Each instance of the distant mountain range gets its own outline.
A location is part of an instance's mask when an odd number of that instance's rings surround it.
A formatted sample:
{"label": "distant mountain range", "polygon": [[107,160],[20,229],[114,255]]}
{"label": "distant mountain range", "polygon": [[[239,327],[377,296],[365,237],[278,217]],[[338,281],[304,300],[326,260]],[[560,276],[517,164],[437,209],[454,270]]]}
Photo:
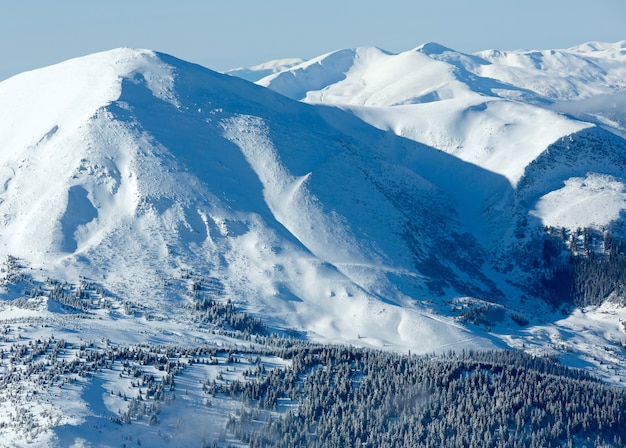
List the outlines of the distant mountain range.
{"label": "distant mountain range", "polygon": [[[4,260],[0,316],[40,324],[30,337],[59,337],[120,343],[185,343],[213,337],[195,313],[215,302],[232,304],[272,332],[316,340],[423,353],[465,349],[508,347],[558,355],[571,365],[616,366],[602,376],[617,383],[626,373],[621,352],[626,316],[618,274],[597,281],[591,260],[621,262],[626,204],[626,41],[614,44],[590,43],[566,50],[460,53],[433,42],[396,55],[374,47],[340,50],[307,61],[281,60],[223,74],[149,50],[115,49],[14,76],[0,84],[0,259]],[[585,304],[600,306],[582,313]],[[597,355],[598,344],[609,348]]]}

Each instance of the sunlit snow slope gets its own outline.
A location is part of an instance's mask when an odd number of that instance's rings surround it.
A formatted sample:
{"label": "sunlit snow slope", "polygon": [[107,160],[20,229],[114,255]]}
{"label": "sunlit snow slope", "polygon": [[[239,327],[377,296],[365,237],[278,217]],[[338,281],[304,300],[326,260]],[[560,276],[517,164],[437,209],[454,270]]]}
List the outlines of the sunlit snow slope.
{"label": "sunlit snow slope", "polygon": [[[118,297],[141,305],[152,315],[183,320],[189,300],[181,273],[195,273],[211,286],[220,300],[230,298],[271,325],[307,331],[312,337],[377,345],[385,344],[427,351],[453,346],[489,346],[488,342],[475,339],[454,320],[432,314],[427,299],[468,295],[496,299],[503,295],[483,270],[485,253],[459,219],[459,212],[479,214],[485,205],[473,201],[460,204],[453,190],[465,188],[468,195],[485,187],[508,191],[505,178],[426,146],[378,130],[337,109],[311,106],[293,101],[262,87],[151,51],[117,49],[19,75],[0,84],[0,178],[1,256],[14,255],[42,279],[48,277],[77,283],[82,275]],[[463,179],[454,179],[454,173],[464,173]]]}

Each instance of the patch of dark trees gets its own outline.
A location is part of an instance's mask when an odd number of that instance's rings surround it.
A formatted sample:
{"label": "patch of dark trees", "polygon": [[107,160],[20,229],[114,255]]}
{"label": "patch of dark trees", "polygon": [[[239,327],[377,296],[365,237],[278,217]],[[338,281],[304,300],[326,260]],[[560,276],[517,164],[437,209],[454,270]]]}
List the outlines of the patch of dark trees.
{"label": "patch of dark trees", "polygon": [[[264,379],[239,383],[237,393],[249,408],[231,417],[227,425],[228,432],[251,447],[460,447],[513,447],[622,446],[626,439],[626,390],[607,386],[582,371],[569,370],[552,359],[533,357],[517,352],[466,352],[441,356],[411,356],[347,347],[302,347],[282,352],[292,363],[292,368],[272,370]],[[276,410],[279,402],[287,400],[298,405],[270,422],[262,416],[261,409]]]}
{"label": "patch of dark trees", "polygon": [[611,300],[622,305],[626,304],[626,256],[622,239],[614,236],[609,230],[599,231],[587,228],[574,230],[547,228],[542,250],[541,259],[537,265],[541,268],[540,280],[541,294],[547,302],[557,307],[563,304],[570,304],[580,307],[600,304],[607,300]]}

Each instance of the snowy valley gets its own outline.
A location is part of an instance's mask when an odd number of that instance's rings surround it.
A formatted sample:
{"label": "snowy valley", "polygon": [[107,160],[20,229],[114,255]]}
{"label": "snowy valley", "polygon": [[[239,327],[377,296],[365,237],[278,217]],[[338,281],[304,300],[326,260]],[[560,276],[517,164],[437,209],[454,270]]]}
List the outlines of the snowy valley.
{"label": "snowy valley", "polygon": [[[375,48],[344,49],[311,60],[287,59],[222,74],[162,53],[124,48],[93,54],[15,76],[0,83],[0,384],[0,446],[77,446],[288,446],[359,441],[389,447],[417,401],[437,405],[445,394],[467,379],[468,387],[483,387],[496,371],[495,391],[512,390],[508,381],[520,372],[539,377],[560,396],[570,387],[592,400],[614,400],[613,416],[626,406],[626,357],[625,229],[626,191],[626,41],[614,44],[590,43],[566,50],[460,53],[432,42],[397,55]],[[412,402],[381,404],[385,429],[369,435],[355,425],[337,440],[326,437],[311,395],[318,381],[344,385],[334,404],[367,390],[368,381],[393,381],[381,363],[432,372],[409,381],[432,384],[429,390],[410,385]],[[536,405],[515,405],[507,423],[525,446],[539,446],[552,438],[620,444],[619,423],[591,427],[589,412],[572,435],[555,423],[551,408],[539,398]],[[429,416],[418,414],[428,429],[405,446],[438,442]],[[533,425],[550,420],[550,430],[538,435],[522,416],[537,411]],[[457,443],[469,443],[472,434],[457,433]],[[282,440],[267,429],[292,435]]]}

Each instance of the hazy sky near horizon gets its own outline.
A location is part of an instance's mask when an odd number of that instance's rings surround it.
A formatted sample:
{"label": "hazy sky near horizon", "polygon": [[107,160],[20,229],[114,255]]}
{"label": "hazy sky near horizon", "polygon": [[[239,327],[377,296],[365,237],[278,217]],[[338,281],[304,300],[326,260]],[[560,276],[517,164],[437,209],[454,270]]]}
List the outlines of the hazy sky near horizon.
{"label": "hazy sky near horizon", "polygon": [[405,51],[427,42],[434,41],[463,52],[472,52],[493,48],[507,50],[565,48],[589,41],[615,42],[626,38],[626,0],[528,0],[521,2],[502,0],[433,0],[429,1],[391,0],[321,0],[301,2],[282,0],[231,0],[227,1],[195,0],[111,0],[95,2],[80,0],[3,0],[0,11],[0,80],[21,72],[91,53],[124,46],[157,50],[220,71],[231,68],[252,66],[269,60],[292,57],[311,58],[333,50],[361,46],[376,46],[392,52]]}

